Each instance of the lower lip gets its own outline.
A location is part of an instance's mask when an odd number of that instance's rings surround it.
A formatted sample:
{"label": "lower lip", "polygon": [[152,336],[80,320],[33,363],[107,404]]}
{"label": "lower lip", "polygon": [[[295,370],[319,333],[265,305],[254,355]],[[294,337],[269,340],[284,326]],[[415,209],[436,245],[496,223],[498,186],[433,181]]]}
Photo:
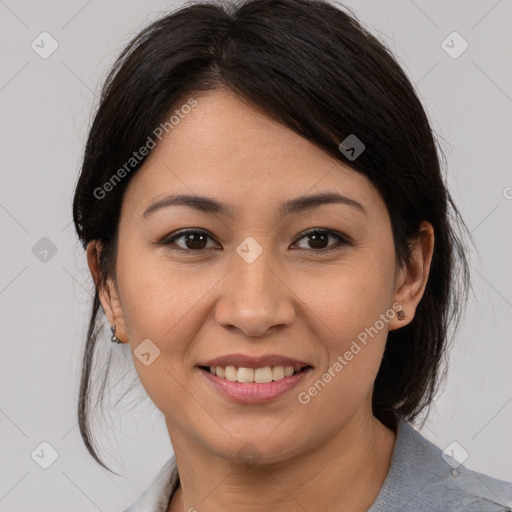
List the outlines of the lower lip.
{"label": "lower lip", "polygon": [[199,368],[200,372],[219,390],[237,402],[242,403],[259,403],[274,400],[293,388],[313,369],[308,368],[297,373],[289,377],[267,383],[247,383],[233,382],[215,375],[208,371]]}

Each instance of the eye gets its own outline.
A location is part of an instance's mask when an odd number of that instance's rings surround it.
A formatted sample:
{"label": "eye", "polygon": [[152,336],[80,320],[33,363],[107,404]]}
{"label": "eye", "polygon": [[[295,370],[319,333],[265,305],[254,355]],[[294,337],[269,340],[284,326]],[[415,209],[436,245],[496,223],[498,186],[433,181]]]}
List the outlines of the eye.
{"label": "eye", "polygon": [[[341,246],[349,245],[350,243],[343,235],[333,231],[316,228],[311,230],[310,230],[301,236],[298,240],[310,238],[308,243],[315,249],[311,249],[305,248],[306,252],[316,254],[330,252],[341,248]],[[326,249],[325,246],[329,239],[329,235],[338,240],[338,243],[331,247],[328,244]]]}
{"label": "eye", "polygon": [[[169,235],[162,240],[157,244],[165,246],[176,246],[169,249],[173,250],[191,253],[198,253],[213,248],[207,246],[208,239],[214,240],[206,231],[197,229],[188,229]],[[349,245],[350,243],[347,238],[338,233],[331,230],[315,228],[302,234],[298,241],[309,238],[308,242],[313,249],[303,248],[308,253],[317,254],[321,254],[333,251],[338,249],[342,246]],[[325,246],[328,241],[331,236],[339,242],[338,243]],[[176,243],[181,240],[182,245]]]}
{"label": "eye", "polygon": [[[206,231],[194,229],[193,230],[189,229],[189,230],[182,231],[164,238],[159,244],[167,246],[172,245],[177,245],[177,249],[170,249],[186,252],[201,252],[211,247],[204,246],[207,242],[208,238],[213,239]],[[174,242],[183,239],[184,247]]]}

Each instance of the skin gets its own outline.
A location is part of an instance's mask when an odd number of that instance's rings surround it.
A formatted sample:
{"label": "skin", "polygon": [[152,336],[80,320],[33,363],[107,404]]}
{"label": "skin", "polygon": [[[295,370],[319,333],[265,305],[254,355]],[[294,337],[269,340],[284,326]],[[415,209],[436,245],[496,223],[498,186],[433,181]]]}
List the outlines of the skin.
{"label": "skin", "polygon": [[[388,332],[411,322],[427,281],[434,241],[433,227],[424,221],[409,267],[397,267],[389,215],[378,190],[363,176],[230,92],[222,89],[194,95],[199,104],[163,139],[128,185],[121,209],[115,281],[109,278],[99,294],[110,325],[116,324],[118,337],[131,345],[132,353],[143,340],[150,339],[161,353],[148,367],[134,356],[135,367],[144,389],[164,415],[182,481],[170,504],[169,512],[193,510],[213,512],[277,510],[366,511],[375,500],[389,469],[396,434],[371,415],[372,388],[381,360]],[[252,355],[275,353],[310,363],[314,369],[297,387],[267,404],[239,404],[220,394],[195,366],[209,359],[234,352]],[[400,321],[395,315],[306,406],[298,401],[298,392],[305,391],[346,351],[361,332],[372,325],[398,301],[407,317]],[[233,218],[197,211],[183,205],[164,208],[143,219],[142,214],[149,205],[172,193],[202,194],[231,205]],[[326,204],[281,218],[277,207],[284,201],[320,191],[338,192],[363,204],[366,214],[347,204]],[[165,247],[154,243],[183,228],[205,229],[212,238],[188,246],[184,237]],[[264,252],[249,264],[235,250],[248,235],[255,239]],[[302,233],[312,228],[333,230],[351,241],[341,246],[334,235],[317,244]],[[91,242],[87,249],[89,267],[97,285],[99,244]],[[237,452],[249,443],[259,453],[254,465],[242,464]],[[336,245],[338,249],[325,254],[306,253]],[[181,246],[188,254],[171,250]],[[192,248],[205,248],[200,254]]]}

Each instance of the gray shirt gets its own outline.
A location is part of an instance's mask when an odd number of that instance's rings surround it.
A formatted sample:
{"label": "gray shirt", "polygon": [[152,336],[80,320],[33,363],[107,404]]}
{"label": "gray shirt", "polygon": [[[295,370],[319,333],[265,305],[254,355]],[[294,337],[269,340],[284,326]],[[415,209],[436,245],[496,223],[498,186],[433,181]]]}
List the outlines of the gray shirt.
{"label": "gray shirt", "polygon": [[[452,460],[443,458],[441,450],[425,438],[408,423],[400,418],[390,468],[388,474],[376,499],[367,512],[423,512],[427,511],[446,512],[512,512],[512,484],[468,469]],[[167,512],[171,496],[180,484],[174,455],[164,465],[148,487],[124,512]]]}

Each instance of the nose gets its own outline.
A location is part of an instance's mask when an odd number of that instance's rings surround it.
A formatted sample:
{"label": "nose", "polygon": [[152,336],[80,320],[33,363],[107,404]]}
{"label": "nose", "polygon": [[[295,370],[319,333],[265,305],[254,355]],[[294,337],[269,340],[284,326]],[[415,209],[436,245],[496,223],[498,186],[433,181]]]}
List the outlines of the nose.
{"label": "nose", "polygon": [[293,301],[294,295],[278,266],[268,250],[264,250],[254,261],[248,262],[235,253],[233,267],[222,281],[222,294],[216,305],[215,316],[217,323],[226,328],[237,329],[250,337],[262,337],[271,329],[291,325],[295,316]]}

